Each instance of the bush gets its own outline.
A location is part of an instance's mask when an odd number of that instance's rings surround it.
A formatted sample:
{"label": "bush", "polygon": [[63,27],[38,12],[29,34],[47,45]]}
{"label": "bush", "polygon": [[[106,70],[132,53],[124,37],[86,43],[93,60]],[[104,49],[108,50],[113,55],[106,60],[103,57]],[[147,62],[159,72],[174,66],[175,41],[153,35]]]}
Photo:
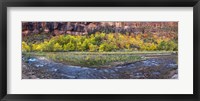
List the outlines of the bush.
{"label": "bush", "polygon": [[27,45],[27,43],[23,41],[22,44],[22,50],[23,52],[27,52],[31,51],[31,49],[29,45]]}
{"label": "bush", "polygon": [[98,51],[98,48],[100,48],[96,45],[90,44],[89,47],[89,51],[92,52]]}
{"label": "bush", "polygon": [[92,51],[90,52],[96,51],[101,51],[99,52],[107,51],[126,50],[130,51],[135,50],[141,51],[139,50],[146,51],[144,50],[151,51],[158,50],[173,51],[177,51],[178,49],[178,45],[176,40],[175,39],[165,38],[165,39],[158,37],[151,37],[144,39],[142,35],[138,34],[133,36],[128,34],[112,33],[106,34],[97,32],[97,33],[89,35],[82,36],[82,35],[73,36],[71,35],[62,35],[54,37],[48,40],[47,39],[42,42],[34,43],[27,43],[23,41],[22,44],[22,51],[70,51]]}
{"label": "bush", "polygon": [[99,48],[100,53],[101,52],[106,51],[114,51],[116,48],[116,46],[111,44],[106,43],[102,43]]}
{"label": "bush", "polygon": [[146,43],[141,46],[141,50],[146,51],[153,51],[157,49],[157,48],[156,44],[152,43]]}
{"label": "bush", "polygon": [[167,47],[168,46],[166,50],[171,51],[177,51],[178,50],[178,46],[174,41],[170,41],[167,43]]}
{"label": "bush", "polygon": [[178,50],[178,46],[177,43],[176,43],[173,41],[161,41],[158,45],[158,50],[162,50],[171,51],[177,51]]}
{"label": "bush", "polygon": [[64,51],[74,51],[75,50],[75,46],[72,42],[68,42],[70,43],[64,45],[63,48]]}
{"label": "bush", "polygon": [[87,39],[85,39],[81,46],[82,51],[87,51],[89,48],[89,40]]}
{"label": "bush", "polygon": [[82,44],[81,42],[78,42],[76,48],[77,51],[83,51]]}
{"label": "bush", "polygon": [[57,44],[54,44],[53,49],[53,51],[62,51],[62,46],[58,44],[60,43],[55,43]]}
{"label": "bush", "polygon": [[158,48],[156,49],[161,50],[166,50],[167,48],[167,42],[163,41],[162,41],[158,44]]}

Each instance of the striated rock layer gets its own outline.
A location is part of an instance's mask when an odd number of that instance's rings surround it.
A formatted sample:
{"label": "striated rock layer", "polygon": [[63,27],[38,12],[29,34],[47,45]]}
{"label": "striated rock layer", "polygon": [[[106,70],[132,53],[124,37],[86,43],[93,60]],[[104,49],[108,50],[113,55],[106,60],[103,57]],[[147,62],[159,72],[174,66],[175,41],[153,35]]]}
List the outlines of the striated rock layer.
{"label": "striated rock layer", "polygon": [[131,33],[137,34],[139,33],[143,34],[144,33],[177,33],[178,31],[178,22],[22,22],[22,35],[25,36],[29,35],[30,34],[50,33],[53,35],[67,34],[78,35],[82,35],[91,34],[96,32],[113,33],[124,33],[122,34]]}

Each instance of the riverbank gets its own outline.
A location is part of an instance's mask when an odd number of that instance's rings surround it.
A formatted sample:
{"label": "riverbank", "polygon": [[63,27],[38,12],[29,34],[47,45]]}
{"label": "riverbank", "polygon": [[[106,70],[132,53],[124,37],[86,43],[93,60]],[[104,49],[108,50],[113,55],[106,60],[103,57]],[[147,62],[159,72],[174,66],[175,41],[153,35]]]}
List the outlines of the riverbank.
{"label": "riverbank", "polygon": [[[178,77],[178,58],[177,54],[168,52],[164,53],[155,52],[147,54],[142,53],[134,54],[134,56],[138,56],[143,58],[139,60],[115,65],[111,66],[113,67],[105,68],[99,68],[95,67],[91,68],[92,67],[76,66],[70,65],[66,63],[61,62],[52,60],[51,58],[45,57],[47,56],[43,54],[37,55],[30,54],[29,58],[23,58],[22,65],[22,79],[177,79]],[[87,55],[89,54],[84,53]],[[130,54],[127,53],[129,56]]]}

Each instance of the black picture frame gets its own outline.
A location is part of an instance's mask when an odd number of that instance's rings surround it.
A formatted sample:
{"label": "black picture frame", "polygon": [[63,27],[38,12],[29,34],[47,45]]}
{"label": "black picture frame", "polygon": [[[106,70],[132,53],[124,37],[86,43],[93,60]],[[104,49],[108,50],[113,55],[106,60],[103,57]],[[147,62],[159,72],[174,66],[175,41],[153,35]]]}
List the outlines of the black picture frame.
{"label": "black picture frame", "polygon": [[[199,58],[199,50],[200,40],[199,42],[200,36],[200,0],[1,0],[0,3],[0,39],[0,92],[0,99],[3,101],[80,101],[84,101],[88,100],[89,101],[97,100],[108,101],[109,100],[128,101],[164,101],[199,101],[199,94],[200,96],[199,89],[200,75],[199,63],[200,65]],[[7,94],[7,7],[193,7],[193,22],[194,26],[193,29],[194,31],[193,36],[194,52],[193,56],[194,60],[193,65],[194,63],[193,70],[194,68],[193,75],[193,94],[137,94],[133,94],[135,95],[129,94],[123,95],[117,94],[119,95],[112,94],[106,95],[108,94],[78,94],[80,95],[72,94],[63,95],[57,94],[46,94],[42,95],[36,94],[37,95],[23,94]]]}

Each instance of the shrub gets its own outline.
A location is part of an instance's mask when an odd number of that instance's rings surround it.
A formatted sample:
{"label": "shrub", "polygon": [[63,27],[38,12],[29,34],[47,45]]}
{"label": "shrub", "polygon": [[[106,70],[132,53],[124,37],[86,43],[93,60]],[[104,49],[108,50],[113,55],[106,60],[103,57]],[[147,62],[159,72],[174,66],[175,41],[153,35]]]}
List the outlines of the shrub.
{"label": "shrub", "polygon": [[[122,50],[126,51],[139,50],[137,51],[144,50],[150,51],[157,50],[176,51],[178,50],[178,45],[176,40],[174,39],[166,38],[162,38],[154,35],[150,37],[152,35],[143,35],[139,34],[135,35],[124,34],[116,33],[108,33],[110,34],[101,33],[97,32],[97,33],[89,35],[83,35],[85,36],[79,35],[75,36],[71,35],[62,35],[54,37],[48,40],[47,39],[43,40],[43,42],[40,41],[36,43],[27,43],[23,41],[22,44],[22,51],[70,51],[92,51],[90,52],[97,51],[111,51]],[[145,37],[148,36],[147,38],[142,38]]]}
{"label": "shrub", "polygon": [[75,50],[75,46],[72,42],[68,42],[70,43],[64,45],[63,48],[64,51],[74,51]]}
{"label": "shrub", "polygon": [[22,44],[22,51],[25,52],[23,51],[28,52],[31,50],[31,49],[29,45],[27,45],[27,43],[23,41]]}
{"label": "shrub", "polygon": [[167,48],[167,42],[163,41],[160,41],[162,42],[158,43],[158,48],[156,49],[161,50],[166,50]]}
{"label": "shrub", "polygon": [[177,51],[178,50],[178,46],[177,43],[173,42],[175,41],[169,40],[171,41],[161,41],[158,45],[158,50],[162,50],[171,51]]}
{"label": "shrub", "polygon": [[167,44],[167,49],[165,50],[172,51],[177,51],[178,49],[178,45],[173,41],[169,41]]}
{"label": "shrub", "polygon": [[94,52],[97,51],[99,47],[96,45],[90,44],[89,46],[89,50],[90,52]]}
{"label": "shrub", "polygon": [[81,46],[81,48],[83,51],[87,51],[89,48],[89,40],[87,39],[85,39]]}
{"label": "shrub", "polygon": [[36,48],[36,51],[43,51],[43,48],[41,44],[38,44]]}
{"label": "shrub", "polygon": [[83,51],[82,44],[81,42],[78,42],[76,48],[77,51]]}
{"label": "shrub", "polygon": [[111,44],[106,43],[102,43],[99,48],[100,53],[101,52],[106,51],[114,51],[116,48],[116,46]]}
{"label": "shrub", "polygon": [[150,51],[156,50],[157,48],[156,44],[152,43],[145,43],[145,45],[144,43],[142,47],[141,45],[141,50],[145,50]]}
{"label": "shrub", "polygon": [[62,46],[58,44],[60,43],[55,43],[57,44],[54,44],[53,49],[53,51],[62,51]]}

